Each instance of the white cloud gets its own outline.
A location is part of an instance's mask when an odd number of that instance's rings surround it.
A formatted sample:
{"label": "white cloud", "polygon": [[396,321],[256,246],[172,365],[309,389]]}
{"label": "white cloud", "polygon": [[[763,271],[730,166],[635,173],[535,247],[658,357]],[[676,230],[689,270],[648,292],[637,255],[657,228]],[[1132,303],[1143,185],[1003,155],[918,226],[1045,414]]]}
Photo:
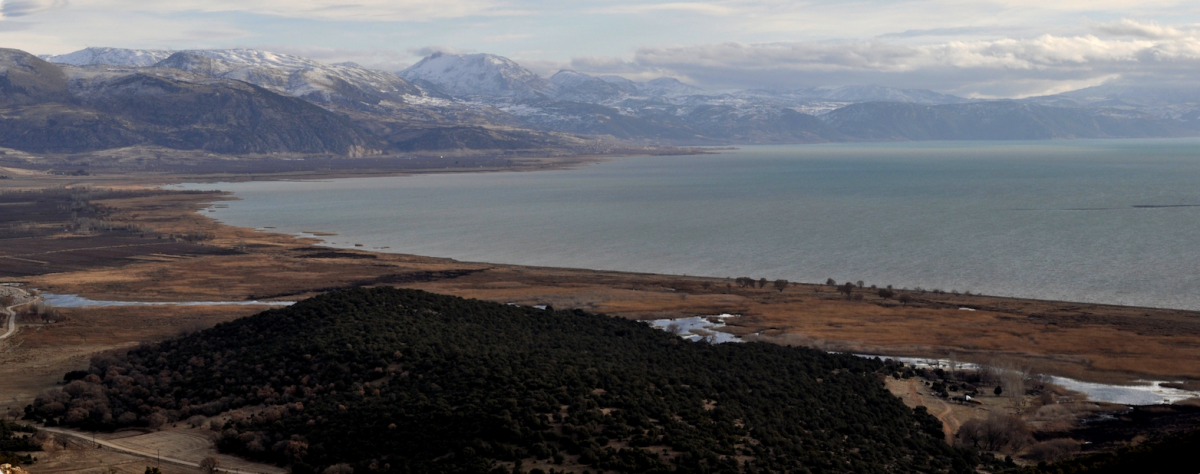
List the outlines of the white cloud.
{"label": "white cloud", "polygon": [[352,3],[335,0],[95,0],[76,0],[90,8],[166,13],[210,13],[237,12],[282,17],[342,21],[431,21],[436,19],[519,14],[520,10],[510,8],[497,0],[358,0]]}
{"label": "white cloud", "polygon": [[901,44],[878,40],[757,43],[728,42],[685,46],[654,46],[638,48],[632,60],[608,57],[574,57],[571,68],[585,72],[630,75],[671,75],[687,77],[710,88],[734,88],[757,87],[788,88],[835,84],[879,84],[900,87],[927,88],[972,96],[1009,97],[1053,93],[1119,79],[1145,81],[1190,81],[1200,88],[1200,78],[1193,77],[1200,68],[1200,38],[1194,35],[1167,36],[1181,28],[1159,27],[1160,39],[1147,39],[1144,34],[1105,38],[1089,35],[1062,36],[1045,34],[1031,38],[945,41],[921,44]]}
{"label": "white cloud", "polygon": [[[618,4],[592,9],[590,13],[613,14],[641,14],[661,12],[682,12],[724,16],[742,14],[747,12],[746,5],[732,5],[715,2],[671,2],[669,3],[638,3]],[[724,2],[728,4],[737,2]]]}
{"label": "white cloud", "polygon": [[490,43],[511,41],[531,38],[535,36],[531,34],[505,34],[503,35],[499,35],[487,36],[483,38],[484,41]]}
{"label": "white cloud", "polygon": [[414,56],[424,57],[439,52],[447,54],[470,54],[478,52],[473,50],[456,48],[456,47],[441,45],[434,45],[417,48],[412,48],[408,50],[408,53]]}

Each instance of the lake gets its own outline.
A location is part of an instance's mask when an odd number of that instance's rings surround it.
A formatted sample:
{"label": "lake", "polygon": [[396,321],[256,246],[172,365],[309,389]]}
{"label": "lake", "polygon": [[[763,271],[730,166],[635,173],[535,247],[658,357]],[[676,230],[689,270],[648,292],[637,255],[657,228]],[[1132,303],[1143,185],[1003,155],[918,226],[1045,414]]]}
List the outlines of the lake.
{"label": "lake", "polygon": [[622,158],[568,170],[295,181],[189,184],[171,188],[228,190],[242,199],[204,214],[232,225],[295,233],[310,231],[336,232],[327,245],[488,262],[727,277],[744,276],[805,282],[862,280],[871,285],[981,292],[994,295],[1200,310],[1200,139],[1006,142],[929,142],[746,147],[713,155]]}

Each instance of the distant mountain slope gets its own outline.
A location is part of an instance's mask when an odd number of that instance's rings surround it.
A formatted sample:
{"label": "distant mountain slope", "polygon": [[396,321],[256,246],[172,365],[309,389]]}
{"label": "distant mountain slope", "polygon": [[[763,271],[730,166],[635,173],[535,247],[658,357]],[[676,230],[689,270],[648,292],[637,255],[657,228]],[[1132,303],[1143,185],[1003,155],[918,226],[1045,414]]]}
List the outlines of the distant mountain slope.
{"label": "distant mountain slope", "polygon": [[673,98],[691,95],[701,95],[705,93],[703,89],[683,83],[677,79],[668,77],[659,78],[644,82],[637,82],[617,76],[593,76],[568,70],[563,70],[550,77],[550,81],[559,87],[555,99],[567,101],[605,104],[610,105],[623,99],[632,97],[645,98]]}
{"label": "distant mountain slope", "polygon": [[12,106],[0,119],[0,145],[31,152],[70,153],[149,144],[181,149],[200,149],[224,153],[254,153],[297,152],[357,155],[379,148],[378,141],[345,118],[297,98],[284,96],[242,82],[214,80],[188,82],[184,80],[127,71],[104,72],[94,69],[66,73],[58,66],[17,50],[3,50],[0,54],[0,66],[5,72],[0,84],[0,103]]}
{"label": "distant mountain slope", "polygon": [[1197,125],[1164,120],[1149,116],[1094,109],[1041,106],[1008,101],[932,106],[901,103],[876,102],[848,105],[820,117],[833,128],[850,139],[870,141],[911,140],[1014,140],[1191,136],[1198,132]]}
{"label": "distant mountain slope", "polygon": [[141,50],[101,47],[90,47],[85,49],[62,55],[45,55],[40,58],[52,63],[72,65],[76,66],[105,65],[133,67],[148,67],[170,56],[173,52],[164,50]]}
{"label": "distant mountain slope", "polygon": [[713,345],[688,341],[638,322],[577,311],[542,310],[392,288],[374,288],[331,293],[120,355],[95,359],[84,378],[36,399],[30,417],[92,429],[153,426],[250,407],[253,416],[233,416],[220,435],[219,447],[226,452],[291,466],[292,472],[316,473],[342,462],[358,472],[469,473],[559,469],[639,473],[698,472],[969,472],[981,461],[977,453],[945,444],[941,422],[921,409],[910,410],[882,384],[883,363],[849,355],[761,343]]}
{"label": "distant mountain slope", "polygon": [[421,101],[427,98],[448,98],[443,94],[415,86],[393,73],[367,69],[351,63],[332,65],[297,56],[250,49],[190,50],[173,52],[149,50],[129,50],[110,48],[90,48],[73,53],[47,57],[48,61],[79,66],[100,66],[172,68],[214,78],[239,80],[283,94],[302,98],[320,104],[336,105],[349,108],[379,111]]}
{"label": "distant mountain slope", "polygon": [[700,88],[686,84],[675,78],[669,77],[661,77],[642,83],[636,83],[640,93],[654,97],[675,97],[679,96],[704,94],[704,90]]}
{"label": "distant mountain slope", "polygon": [[425,97],[425,92],[395,74],[344,65],[330,65],[296,56],[244,49],[228,50],[203,50],[178,52],[153,66],[178,69],[220,78],[244,81],[280,93],[303,98],[320,103],[338,103],[352,106],[360,102],[374,105],[387,100],[403,103],[405,96]]}
{"label": "distant mountain slope", "polygon": [[922,89],[900,89],[875,85],[867,85],[865,86],[843,86],[821,87],[798,90],[795,94],[826,100],[846,102],[894,102],[933,105],[952,104],[970,102],[972,100]]}
{"label": "distant mountain slope", "polygon": [[68,102],[71,98],[67,85],[67,78],[59,68],[22,51],[13,49],[0,49],[0,107],[26,105],[47,102]]}
{"label": "distant mountain slope", "polygon": [[410,81],[423,81],[436,85],[442,90],[457,97],[494,97],[547,98],[553,96],[557,88],[553,83],[522,67],[510,59],[490,54],[471,54],[467,55],[435,53],[401,72],[402,77]]}
{"label": "distant mountain slope", "polygon": [[596,77],[568,70],[562,70],[550,77],[549,81],[555,84],[558,89],[556,99],[564,101],[591,103],[604,103],[616,101],[626,97],[634,96],[639,92],[638,87],[631,80],[627,83],[617,83],[606,81]]}
{"label": "distant mountain slope", "polygon": [[[1043,139],[1195,136],[1200,130],[1200,90],[1107,85],[1051,96],[1009,101],[977,101],[921,89],[901,89],[875,85],[822,87],[779,91],[763,90],[709,92],[667,76],[642,83],[617,76],[595,76],[565,69],[545,79],[507,58],[486,54],[433,54],[398,74],[362,68],[352,63],[329,64],[297,56],[249,49],[195,50],[172,52],[92,48],[49,59],[80,65],[71,70],[68,96],[50,69],[31,83],[29,66],[12,65],[1,104],[67,103],[84,97],[92,107],[90,115],[56,115],[44,123],[75,124],[73,138],[53,149],[78,149],[143,140],[116,116],[101,116],[97,106],[113,88],[93,88],[87,74],[140,74],[207,86],[239,81],[282,95],[299,98],[351,119],[358,132],[344,141],[356,145],[342,150],[358,150],[370,136],[382,150],[473,149],[530,149],[553,143],[568,147],[588,139],[623,140],[639,144],[700,145],[810,143],[842,141]],[[329,137],[318,142],[341,143]]]}

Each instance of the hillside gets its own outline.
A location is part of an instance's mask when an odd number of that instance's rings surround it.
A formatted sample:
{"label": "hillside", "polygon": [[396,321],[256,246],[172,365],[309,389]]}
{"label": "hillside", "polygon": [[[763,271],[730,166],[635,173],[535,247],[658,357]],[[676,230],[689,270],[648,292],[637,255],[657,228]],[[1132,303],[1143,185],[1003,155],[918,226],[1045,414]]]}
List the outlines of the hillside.
{"label": "hillside", "polygon": [[1165,120],[1139,113],[1072,107],[1054,107],[1007,101],[929,106],[909,103],[885,102],[870,102],[846,106],[820,116],[830,127],[853,140],[866,141],[982,140],[1016,140],[1190,136],[1200,132],[1198,123]]}
{"label": "hillside", "polygon": [[227,452],[292,465],[293,472],[309,472],[345,462],[359,472],[511,472],[514,462],[525,468],[638,472],[969,472],[980,460],[974,453],[945,446],[940,422],[922,411],[911,411],[886,391],[876,371],[884,368],[880,361],[761,343],[711,345],[686,341],[638,322],[575,311],[541,310],[382,287],[327,294],[156,345],[141,347],[117,358],[100,358],[59,392],[46,393],[35,402],[30,417],[92,429],[109,430],[127,426],[156,426],[191,417],[262,405],[249,417],[233,417],[223,428],[220,447]]}
{"label": "hillside", "polygon": [[0,107],[7,106],[0,122],[0,145],[30,152],[68,153],[142,145],[154,145],[187,150],[197,149],[221,153],[324,152],[352,155],[379,148],[378,141],[342,115],[335,114],[301,99],[277,94],[239,81],[221,80],[189,81],[184,78],[153,75],[137,71],[87,71],[69,75],[58,66],[17,50],[3,50],[0,55]]}

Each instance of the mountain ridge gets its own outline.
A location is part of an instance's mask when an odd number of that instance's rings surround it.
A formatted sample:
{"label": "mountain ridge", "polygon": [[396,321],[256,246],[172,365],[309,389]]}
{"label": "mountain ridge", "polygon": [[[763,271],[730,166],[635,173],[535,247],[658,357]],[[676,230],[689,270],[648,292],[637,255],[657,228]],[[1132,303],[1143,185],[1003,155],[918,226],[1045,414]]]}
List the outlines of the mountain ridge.
{"label": "mountain ridge", "polygon": [[[488,54],[433,54],[397,74],[373,70],[349,63],[329,64],[298,56],[246,49],[164,51],[91,48],[49,59],[83,65],[63,66],[72,97],[63,96],[59,85],[57,102],[85,99],[94,103],[115,89],[93,86],[100,76],[143,74],[189,83],[214,85],[221,81],[237,81],[312,103],[330,112],[347,116],[359,130],[370,130],[377,150],[452,149],[510,149],[584,140],[612,140],[639,145],[718,145],[812,143],[851,141],[1112,138],[1194,136],[1200,133],[1200,91],[1173,93],[1102,87],[1045,97],[1008,101],[972,100],[921,89],[898,89],[874,85],[820,87],[779,91],[759,90],[709,92],[667,76],[640,83],[620,76],[599,76],[563,69],[545,79],[510,59]],[[116,123],[95,115],[81,123],[96,123],[99,130]],[[14,90],[1,100],[32,101]],[[95,140],[95,146],[106,146],[111,141]]]}

